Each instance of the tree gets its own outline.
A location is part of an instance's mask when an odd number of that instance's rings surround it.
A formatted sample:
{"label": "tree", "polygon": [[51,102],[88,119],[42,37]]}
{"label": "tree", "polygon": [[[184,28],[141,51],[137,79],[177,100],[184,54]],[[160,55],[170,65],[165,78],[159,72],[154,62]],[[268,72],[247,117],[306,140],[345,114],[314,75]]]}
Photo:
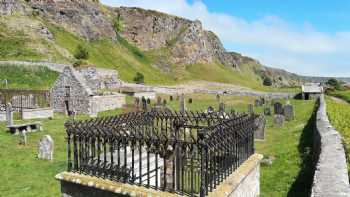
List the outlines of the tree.
{"label": "tree", "polygon": [[143,84],[144,82],[144,75],[142,73],[138,72],[137,72],[134,78],[135,83],[139,84]]}
{"label": "tree", "polygon": [[124,28],[124,23],[122,18],[120,14],[118,14],[117,17],[116,16],[113,20],[113,26],[116,33],[119,34],[123,32]]}
{"label": "tree", "polygon": [[344,89],[343,84],[343,83],[334,78],[329,79],[326,83],[328,85],[332,87],[337,90],[342,90]]}
{"label": "tree", "polygon": [[272,86],[272,81],[270,77],[265,77],[263,81],[263,85],[266,86]]}
{"label": "tree", "polygon": [[76,49],[74,55],[75,58],[80,60],[82,59],[87,60],[89,57],[89,53],[87,49],[83,46],[79,44]]}

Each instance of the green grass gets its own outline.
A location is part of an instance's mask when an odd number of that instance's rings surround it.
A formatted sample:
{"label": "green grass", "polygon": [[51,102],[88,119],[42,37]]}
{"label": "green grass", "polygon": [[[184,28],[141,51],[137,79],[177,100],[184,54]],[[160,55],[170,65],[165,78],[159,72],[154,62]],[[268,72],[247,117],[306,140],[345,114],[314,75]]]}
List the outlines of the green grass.
{"label": "green grass", "polygon": [[[66,170],[66,152],[65,131],[63,125],[66,119],[61,115],[55,114],[54,120],[41,120],[44,126],[44,132],[30,133],[28,136],[29,145],[25,147],[18,145],[19,137],[5,132],[5,124],[0,122],[0,166],[2,166],[0,193],[4,196],[15,197],[26,196],[30,197],[33,196],[60,196],[59,183],[53,177],[58,173]],[[267,135],[266,141],[257,142],[256,147],[256,152],[266,155],[272,155],[277,158],[271,167],[261,166],[261,197],[298,196],[306,196],[310,185],[310,171],[308,168],[310,160],[310,144],[312,132],[307,124],[313,110],[314,101],[292,101],[296,111],[296,120],[289,122],[281,129],[274,127],[271,122],[271,117],[268,118]],[[37,144],[41,136],[46,134],[51,135],[55,142],[54,162],[50,162],[37,159]],[[185,99],[193,98],[193,103],[186,106],[190,110],[205,110],[210,105],[217,109],[218,103],[214,95],[192,94]],[[242,112],[247,110],[247,104],[253,102],[254,98],[250,97],[242,97],[222,96],[221,98],[226,104],[227,111],[234,109],[237,111]],[[171,108],[178,109],[179,103],[174,96],[174,101],[170,102],[168,96],[162,95],[163,98],[167,99],[168,103]],[[99,116],[104,116],[112,114],[118,114],[126,110],[116,110],[100,113]],[[133,101],[132,97],[128,97],[126,102],[130,105]],[[262,106],[256,109],[258,112],[262,112]],[[85,116],[78,118],[87,118]]]}
{"label": "green grass", "polygon": [[5,78],[8,82],[8,88],[29,89],[50,89],[58,77],[58,73],[49,69],[46,67],[19,66],[13,65],[0,65],[0,88],[5,88]]}
{"label": "green grass", "polygon": [[273,126],[271,117],[268,118],[266,141],[258,142],[256,144],[256,152],[263,154],[265,156],[273,156],[276,158],[272,165],[273,166],[261,166],[261,197],[281,197],[285,196],[294,197],[309,197],[313,178],[312,150],[313,120],[312,114],[314,107],[314,101],[298,101],[296,100],[292,102],[295,108],[296,119],[290,122],[287,122],[283,128],[277,128]]}
{"label": "green grass", "polygon": [[348,91],[334,91],[329,93],[329,95],[337,97],[342,99],[350,103],[350,90],[346,90]]}
{"label": "green grass", "polygon": [[350,105],[346,103],[341,103],[328,98],[326,99],[327,107],[327,114],[331,123],[335,128],[341,135],[343,137],[343,141],[345,146],[347,155],[348,169],[350,169],[350,162],[349,157],[350,159]]}

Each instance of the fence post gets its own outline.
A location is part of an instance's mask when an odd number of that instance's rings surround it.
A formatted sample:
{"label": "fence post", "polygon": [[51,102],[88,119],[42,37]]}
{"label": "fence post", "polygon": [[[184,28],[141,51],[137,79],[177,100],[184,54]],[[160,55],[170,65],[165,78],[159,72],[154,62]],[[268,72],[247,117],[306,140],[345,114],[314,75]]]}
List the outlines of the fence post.
{"label": "fence post", "polygon": [[204,141],[205,135],[205,130],[204,132],[203,130],[198,132],[198,139],[199,137],[198,144],[200,149],[201,157],[201,174],[201,180],[200,193],[200,197],[205,197],[207,193],[207,168],[208,170],[207,162],[208,150],[206,145]]}

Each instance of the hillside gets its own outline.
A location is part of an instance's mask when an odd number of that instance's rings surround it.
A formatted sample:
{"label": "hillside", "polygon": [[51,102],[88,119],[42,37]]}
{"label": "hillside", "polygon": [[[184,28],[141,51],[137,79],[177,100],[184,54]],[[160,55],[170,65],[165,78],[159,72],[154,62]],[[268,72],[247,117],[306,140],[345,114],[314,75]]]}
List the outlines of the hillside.
{"label": "hillside", "polygon": [[[298,84],[300,80],[297,76],[285,71],[265,67],[257,61],[234,52],[227,52],[217,36],[212,32],[204,30],[200,21],[193,21],[159,12],[137,8],[128,8],[124,7],[114,8],[106,6],[92,0],[86,1],[54,0],[48,1],[26,0],[1,0],[0,5],[0,60],[18,60],[45,61],[61,63],[73,63],[77,60],[73,56],[77,46],[81,45],[88,49],[90,56],[87,62],[98,67],[117,69],[122,80],[132,81],[137,71],[145,75],[145,82],[149,84],[174,84],[197,80],[203,80],[235,84],[256,89],[267,89],[262,86],[262,82],[265,77],[271,78],[274,86],[293,86]],[[121,31],[115,28],[116,19],[123,27]]]}

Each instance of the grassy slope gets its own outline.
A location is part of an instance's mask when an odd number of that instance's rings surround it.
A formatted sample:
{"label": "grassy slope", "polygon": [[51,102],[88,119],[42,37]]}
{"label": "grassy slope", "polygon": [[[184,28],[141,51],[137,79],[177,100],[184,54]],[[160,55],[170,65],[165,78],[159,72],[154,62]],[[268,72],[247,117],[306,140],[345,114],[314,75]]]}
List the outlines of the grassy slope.
{"label": "grassy slope", "polygon": [[[147,84],[175,84],[195,80],[203,80],[228,83],[244,86],[259,90],[273,91],[276,89],[263,87],[259,78],[253,71],[257,65],[253,64],[242,65],[240,71],[226,67],[218,63],[207,65],[199,64],[182,66],[169,64],[170,52],[170,46],[157,50],[145,52],[141,51],[136,47],[121,38],[117,42],[107,39],[89,42],[82,39],[73,34],[68,32],[63,29],[48,23],[40,18],[30,17],[13,16],[0,19],[0,60],[26,60],[41,61],[39,60],[67,63],[74,63],[73,54],[78,44],[84,45],[88,50],[90,54],[89,62],[96,65],[97,67],[114,69],[118,70],[122,80],[128,81],[132,81],[137,71],[143,73]],[[49,41],[44,39],[33,29],[48,26],[50,31],[54,36],[54,41]],[[168,65],[168,69],[166,73],[156,66],[159,61]],[[13,27],[22,27],[17,29]]]}
{"label": "grassy slope", "polygon": [[[0,164],[2,167],[2,173],[0,173],[0,180],[4,180],[0,186],[0,193],[5,196],[13,197],[28,196],[28,197],[35,196],[59,196],[59,183],[54,179],[54,175],[66,169],[66,157],[65,134],[63,124],[66,118],[57,114],[53,120],[42,120],[45,130],[44,132],[36,133],[31,133],[28,137],[29,143],[28,147],[18,146],[19,136],[13,136],[5,131],[5,125],[0,122],[0,158],[6,158],[0,160]],[[314,103],[311,101],[291,101],[296,108],[297,120],[288,123],[281,129],[275,128],[271,123],[271,117],[268,118],[267,139],[261,142],[257,142],[256,148],[256,152],[266,155],[274,155],[276,159],[271,167],[262,166],[261,170],[261,196],[264,197],[301,196],[299,197],[307,196],[309,183],[310,174],[304,173],[307,169],[310,159],[310,134],[312,134],[308,127],[304,128],[311,113]],[[45,134],[50,134],[53,138],[55,142],[55,150],[53,163],[36,159],[38,139]],[[193,98],[193,104],[187,104],[187,108],[193,110],[205,110],[209,104],[217,108],[218,104],[214,95],[188,95]],[[252,102],[255,99],[251,97],[231,97],[225,96],[221,98],[225,102],[229,111],[232,107],[238,111],[246,111],[248,103]],[[179,104],[177,100],[170,102],[168,96],[163,96],[168,100],[169,106],[177,109]],[[108,112],[100,113],[99,116],[104,116],[111,113],[117,114],[127,110],[117,110]],[[127,102],[132,104],[132,99],[128,98]],[[258,108],[257,111],[262,111],[262,108]]]}
{"label": "grassy slope", "polygon": [[14,66],[0,65],[0,88],[5,88],[5,84],[4,80],[7,79],[8,83],[8,88],[31,89],[50,89],[58,76],[58,73],[49,69],[46,67],[32,67]]}
{"label": "grassy slope", "polygon": [[328,98],[326,99],[327,107],[327,112],[329,119],[331,123],[340,134],[342,135],[343,139],[346,149],[348,161],[348,169],[350,169],[350,159],[349,161],[350,155],[350,105],[346,103],[341,103]]}
{"label": "grassy slope", "polygon": [[336,97],[340,98],[350,103],[350,90],[346,90],[348,91],[338,91],[330,92],[329,94]]}

